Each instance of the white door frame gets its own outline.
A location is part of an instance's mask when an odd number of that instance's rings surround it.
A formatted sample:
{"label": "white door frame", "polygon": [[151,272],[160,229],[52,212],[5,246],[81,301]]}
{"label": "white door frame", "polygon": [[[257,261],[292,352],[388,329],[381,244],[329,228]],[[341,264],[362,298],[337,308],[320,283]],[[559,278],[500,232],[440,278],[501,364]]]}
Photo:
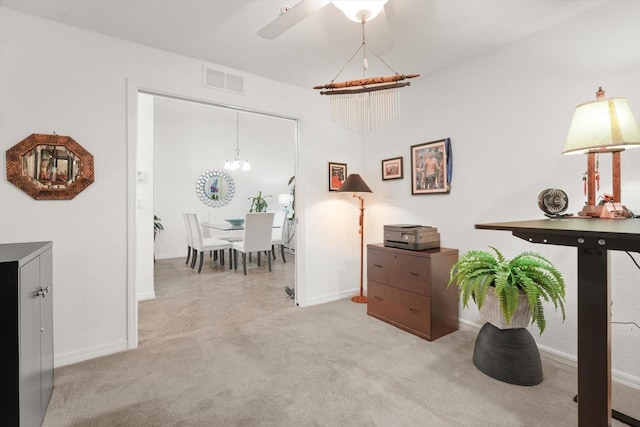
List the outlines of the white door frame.
{"label": "white door frame", "polygon": [[[138,115],[138,93],[144,93],[189,102],[247,112],[281,119],[290,120],[295,123],[294,172],[296,179],[296,188],[299,181],[298,176],[300,129],[300,122],[299,118],[227,104],[200,98],[159,87],[153,84],[145,84],[127,79],[127,349],[134,349],[138,347],[138,304],[136,290],[136,274],[137,246],[135,236],[137,211],[136,206],[136,180],[137,160],[136,156]],[[300,268],[299,259],[300,251],[296,250],[296,263],[294,285],[296,289],[296,305],[298,304]],[[294,237],[296,241],[295,247],[299,249],[301,242],[298,220]],[[145,254],[146,259],[152,259],[153,254]],[[300,206],[297,199],[296,204]]]}

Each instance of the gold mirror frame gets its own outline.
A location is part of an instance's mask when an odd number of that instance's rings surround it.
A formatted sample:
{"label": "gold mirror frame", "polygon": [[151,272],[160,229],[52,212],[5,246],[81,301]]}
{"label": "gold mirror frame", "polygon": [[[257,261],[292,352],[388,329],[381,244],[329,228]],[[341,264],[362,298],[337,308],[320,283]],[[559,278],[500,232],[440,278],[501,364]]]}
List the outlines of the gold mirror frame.
{"label": "gold mirror frame", "polygon": [[[6,159],[7,180],[37,200],[71,200],[94,181],[94,163],[93,156],[74,140],[68,136],[40,134],[32,134],[6,151]],[[59,166],[64,165],[64,171],[57,172]]]}

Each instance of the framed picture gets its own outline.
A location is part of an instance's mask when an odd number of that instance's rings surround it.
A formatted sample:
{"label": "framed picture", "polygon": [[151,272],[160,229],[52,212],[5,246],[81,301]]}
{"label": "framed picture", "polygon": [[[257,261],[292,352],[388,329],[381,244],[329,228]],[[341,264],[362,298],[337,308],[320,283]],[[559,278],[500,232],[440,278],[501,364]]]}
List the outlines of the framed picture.
{"label": "framed picture", "polygon": [[382,160],[382,180],[403,179],[403,157],[398,157]]}
{"label": "framed picture", "polygon": [[346,179],[347,175],[347,164],[339,163],[329,162],[329,191],[337,191]]}
{"label": "framed picture", "polygon": [[450,185],[452,174],[452,166],[451,145],[449,137],[441,140],[419,144],[411,146],[411,194],[449,193],[450,189]]}

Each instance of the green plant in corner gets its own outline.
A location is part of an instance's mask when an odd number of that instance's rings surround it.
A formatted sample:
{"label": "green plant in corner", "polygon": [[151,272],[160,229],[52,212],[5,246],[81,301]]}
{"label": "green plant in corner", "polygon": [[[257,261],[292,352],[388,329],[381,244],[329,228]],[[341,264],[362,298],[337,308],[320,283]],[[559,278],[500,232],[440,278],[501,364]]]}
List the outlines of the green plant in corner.
{"label": "green plant in corner", "polygon": [[164,230],[164,228],[161,222],[161,218],[154,214],[154,241],[156,236],[159,232],[160,232]]}
{"label": "green plant in corner", "polygon": [[491,246],[496,255],[486,251],[472,250],[462,254],[450,271],[450,280],[448,286],[456,283],[459,289],[459,295],[464,307],[468,306],[469,299],[473,298],[479,309],[483,305],[490,287],[494,287],[504,319],[509,323],[518,305],[519,296],[521,292],[525,294],[531,313],[531,324],[536,323],[542,335],[546,325],[542,301],[552,302],[556,310],[560,307],[564,321],[565,317],[564,301],[565,297],[565,285],[562,275],[552,263],[542,256],[533,252],[524,252],[509,260],[505,259],[501,252]]}
{"label": "green plant in corner", "polygon": [[288,185],[290,189],[291,209],[293,213],[290,218],[292,221],[295,217],[295,175],[289,179],[288,184]]}
{"label": "green plant in corner", "polygon": [[268,195],[263,196],[260,190],[257,195],[247,198],[252,201],[249,212],[266,212],[268,204],[265,198],[272,196]]}

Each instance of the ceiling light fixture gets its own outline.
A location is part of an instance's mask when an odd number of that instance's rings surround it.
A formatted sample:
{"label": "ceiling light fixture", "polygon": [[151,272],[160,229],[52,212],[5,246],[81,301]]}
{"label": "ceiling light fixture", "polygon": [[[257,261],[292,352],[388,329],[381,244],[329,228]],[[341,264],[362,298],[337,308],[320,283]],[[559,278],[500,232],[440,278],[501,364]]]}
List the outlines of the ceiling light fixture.
{"label": "ceiling light fixture", "polygon": [[[409,86],[410,82],[404,80],[416,77],[420,74],[413,74],[403,75],[398,73],[378,55],[366,45],[365,24],[381,12],[387,0],[377,1],[333,1],[334,5],[341,9],[348,18],[362,24],[362,42],[360,46],[329,84],[314,86],[314,89],[321,90],[320,95],[331,95],[330,108],[330,120],[337,125],[363,134],[387,123],[399,115],[399,88]],[[340,82],[334,82],[340,74],[361,49],[363,54],[363,78],[359,79]],[[368,68],[367,49],[394,73],[393,75],[367,78],[365,73]]]}
{"label": "ceiling light fixture", "polygon": [[388,0],[374,0],[368,1],[362,0],[343,0],[341,1],[332,1],[332,3],[344,13],[346,17],[355,22],[360,23],[364,20],[367,22],[376,17],[383,9]]}
{"label": "ceiling light fixture", "polygon": [[239,111],[237,111],[236,124],[236,135],[237,139],[236,144],[236,153],[234,161],[226,161],[224,165],[224,169],[234,171],[239,169],[245,171],[251,170],[250,163],[246,157],[243,162],[240,158],[239,139],[240,139],[239,132]]}

